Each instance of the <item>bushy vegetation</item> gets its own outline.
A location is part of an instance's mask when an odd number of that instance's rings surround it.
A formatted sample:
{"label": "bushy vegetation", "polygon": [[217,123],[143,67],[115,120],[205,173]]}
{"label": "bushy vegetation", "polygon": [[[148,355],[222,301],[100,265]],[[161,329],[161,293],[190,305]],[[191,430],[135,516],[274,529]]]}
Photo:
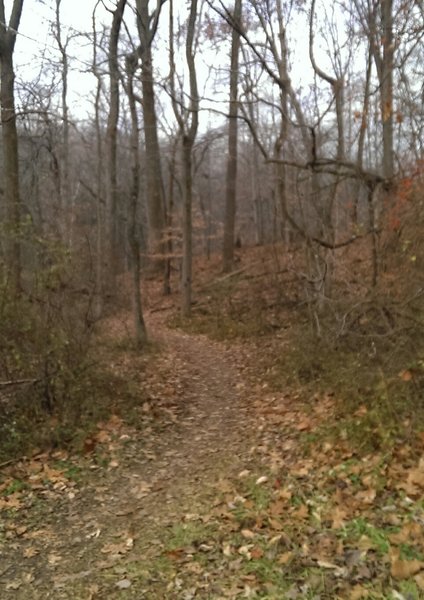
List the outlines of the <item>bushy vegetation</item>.
{"label": "bushy vegetation", "polygon": [[[412,435],[424,422],[424,242],[422,236],[424,213],[424,197],[422,184],[418,180],[413,185],[409,180],[400,183],[378,235],[378,260],[379,272],[377,282],[373,285],[371,274],[371,240],[366,238],[332,254],[333,267],[330,295],[315,293],[305,276],[308,248],[290,253],[280,247],[278,262],[274,258],[275,250],[262,249],[259,261],[257,249],[244,255],[240,272],[229,278],[217,278],[214,284],[199,290],[199,300],[190,323],[176,323],[219,339],[247,338],[257,339],[259,357],[271,385],[278,390],[296,389],[306,399],[321,394],[330,394],[336,398],[339,412],[335,434],[350,437],[358,447],[369,449],[391,444],[394,440]],[[274,350],[270,353],[267,348],[270,344]]]}
{"label": "bushy vegetation", "polygon": [[94,290],[81,275],[81,269],[57,243],[32,240],[31,244],[33,269],[24,276],[24,289],[17,293],[11,288],[5,267],[0,268],[0,408],[0,459],[6,459],[19,455],[31,448],[61,445],[75,441],[82,430],[89,428],[93,420],[101,417],[110,399],[108,389],[112,375],[103,365],[99,357],[99,348],[94,353],[92,346],[95,333],[95,321],[93,311]]}

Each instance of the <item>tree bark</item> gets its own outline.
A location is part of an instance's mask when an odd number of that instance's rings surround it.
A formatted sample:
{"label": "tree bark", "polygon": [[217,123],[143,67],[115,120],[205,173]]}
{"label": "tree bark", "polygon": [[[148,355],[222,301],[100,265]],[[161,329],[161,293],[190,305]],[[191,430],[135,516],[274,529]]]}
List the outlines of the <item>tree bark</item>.
{"label": "tree bark", "polygon": [[381,106],[383,126],[383,172],[386,179],[391,180],[394,175],[393,123],[393,89],[394,47],[393,24],[393,0],[382,0],[381,5],[381,14],[383,45],[383,54],[381,68]]}
{"label": "tree bark", "polygon": [[93,48],[93,73],[96,78],[96,91],[94,103],[94,119],[96,138],[96,231],[96,251],[95,274],[95,287],[94,318],[99,319],[103,310],[104,294],[105,252],[105,217],[104,194],[104,156],[102,136],[102,127],[100,110],[102,90],[102,74],[98,66],[97,52],[98,46],[96,24],[96,10],[101,0],[98,0],[92,14]]}
{"label": "tree bark", "polygon": [[239,49],[240,45],[240,26],[242,7],[242,0],[236,0],[234,8],[233,18],[235,25],[232,30],[231,58],[230,67],[230,90],[229,113],[228,138],[228,150],[226,174],[226,190],[223,247],[223,272],[229,272],[233,269],[234,263],[235,227],[237,186],[237,156],[238,134],[238,124],[237,120],[238,110]]}
{"label": "tree bark", "polygon": [[70,186],[69,161],[69,121],[68,96],[68,73],[69,69],[67,51],[67,42],[63,43],[60,16],[60,8],[62,0],[56,0],[56,31],[55,35],[57,44],[61,55],[61,76],[62,88],[61,92],[62,114],[63,127],[62,132],[61,169],[59,199],[59,215],[62,231],[62,240],[64,243],[66,235],[69,246],[72,246],[73,228],[73,216],[74,208],[71,203]]}
{"label": "tree bark", "polygon": [[141,292],[141,281],[140,272],[141,268],[140,259],[140,245],[137,233],[137,214],[140,184],[139,138],[138,118],[134,90],[134,75],[137,64],[137,56],[131,55],[127,57],[126,73],[127,71],[126,89],[129,105],[131,117],[131,141],[132,177],[130,193],[129,218],[130,218],[128,237],[131,251],[133,283],[133,310],[135,330],[135,340],[137,347],[144,347],[147,341],[147,332],[143,315]]}
{"label": "tree bark", "polygon": [[192,0],[190,10],[187,33],[186,48],[186,58],[189,72],[190,86],[190,102],[189,111],[191,118],[190,126],[183,136],[183,168],[184,172],[183,211],[183,253],[182,276],[182,316],[189,317],[191,313],[192,293],[192,153],[198,127],[199,98],[193,47],[194,42],[195,26],[197,15],[197,0]]}
{"label": "tree bark", "polygon": [[191,313],[192,293],[192,174],[193,167],[192,162],[192,155],[198,127],[199,99],[194,52],[193,48],[194,42],[195,26],[197,15],[197,0],[191,1],[187,30],[186,47],[186,58],[189,74],[190,99],[187,107],[177,101],[175,85],[175,75],[173,13],[173,0],[170,0],[170,75],[171,99],[175,116],[179,126],[182,144],[183,192],[182,223],[183,248],[181,285],[182,289],[181,311],[182,317],[189,317]]}
{"label": "tree bark", "polygon": [[387,181],[392,179],[394,175],[393,121],[393,79],[395,44],[393,29],[393,0],[373,0],[373,2],[365,2],[365,0],[353,0],[363,29],[368,38],[375,65],[380,86],[379,102],[382,122],[383,142],[382,172]]}
{"label": "tree bark", "polygon": [[158,270],[163,270],[165,266],[164,256],[166,249],[164,240],[165,224],[165,202],[158,133],[157,119],[155,105],[154,81],[151,45],[155,35],[160,11],[163,1],[158,0],[155,12],[150,15],[148,5],[150,0],[137,0],[137,24],[140,41],[141,75],[143,102],[144,136],[146,163],[147,197],[149,228],[149,250],[153,258],[153,266]]}
{"label": "tree bark", "polygon": [[108,221],[108,234],[109,238],[108,259],[108,276],[112,285],[118,269],[118,230],[117,221],[118,193],[117,170],[117,142],[119,111],[119,79],[118,44],[120,30],[123,18],[123,15],[126,4],[126,0],[118,0],[116,8],[113,12],[113,16],[109,42],[109,57],[108,55],[110,88],[109,95],[109,110],[106,135],[108,184],[107,189]]}
{"label": "tree bark", "polygon": [[0,94],[2,135],[4,162],[4,192],[6,207],[7,220],[6,224],[9,241],[7,245],[7,266],[10,274],[13,292],[18,295],[21,289],[21,248],[20,244],[21,226],[21,209],[19,176],[18,143],[14,94],[14,85],[15,77],[13,59],[13,54],[24,0],[14,0],[8,27],[6,25],[4,0],[0,0],[0,51],[1,84]]}

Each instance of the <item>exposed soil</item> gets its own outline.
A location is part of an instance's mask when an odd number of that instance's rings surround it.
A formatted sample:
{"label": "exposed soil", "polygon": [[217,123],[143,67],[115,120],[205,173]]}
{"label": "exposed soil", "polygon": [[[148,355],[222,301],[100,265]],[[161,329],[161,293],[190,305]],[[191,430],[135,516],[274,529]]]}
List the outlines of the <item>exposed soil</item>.
{"label": "exposed soil", "polygon": [[[166,328],[161,324],[162,312],[150,317],[149,328],[163,350],[149,366],[155,381],[161,384],[156,393],[173,397],[170,423],[163,424],[163,431],[137,432],[118,420],[106,427],[112,439],[105,464],[100,466],[89,457],[85,461],[82,482],[75,486],[57,476],[58,482],[48,493],[40,483],[40,493],[32,488],[9,529],[6,523],[6,539],[0,547],[0,596],[26,599],[95,598],[129,597],[140,598],[177,598],[180,593],[171,585],[173,575],[154,575],[149,583],[149,572],[143,572],[143,564],[163,555],[166,532],[174,526],[210,514],[215,504],[220,481],[233,477],[250,466],[249,449],[252,443],[248,413],[249,403],[242,380],[242,367],[234,349],[200,336],[190,335]],[[125,564],[138,565],[135,581],[126,570]],[[155,411],[154,401],[144,407],[146,411]]]}
{"label": "exposed soil", "polygon": [[[362,450],[345,434],[349,421],[358,429],[366,426],[371,407],[361,404],[344,420],[334,391],[278,387],[271,382],[279,369],[283,369],[289,342],[282,328],[273,333],[272,320],[264,324],[267,335],[245,337],[244,341],[218,342],[201,335],[185,333],[166,326],[166,303],[148,314],[148,327],[158,351],[142,356],[124,345],[130,317],[111,319],[106,328],[114,343],[123,336],[121,350],[111,357],[109,368],[132,383],[133,407],[117,401],[117,411],[84,441],[85,454],[74,456],[63,450],[40,453],[4,467],[0,487],[0,598],[72,600],[140,599],[157,600],[217,600],[244,598],[276,600],[416,600],[424,597],[424,433],[418,431],[389,445]],[[218,304],[207,318],[221,315]]]}

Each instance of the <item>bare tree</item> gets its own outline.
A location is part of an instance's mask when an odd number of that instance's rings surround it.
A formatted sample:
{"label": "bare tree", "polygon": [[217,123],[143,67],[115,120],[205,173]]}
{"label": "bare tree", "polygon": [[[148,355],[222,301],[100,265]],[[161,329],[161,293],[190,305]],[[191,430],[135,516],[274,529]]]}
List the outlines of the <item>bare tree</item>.
{"label": "bare tree", "polygon": [[115,10],[112,13],[112,24],[109,41],[108,61],[109,65],[109,110],[106,135],[107,153],[107,167],[108,185],[107,189],[108,207],[109,263],[108,267],[109,271],[108,276],[113,279],[117,272],[118,242],[117,217],[118,195],[117,166],[117,143],[119,112],[119,87],[120,77],[118,57],[118,46],[119,36],[126,4],[126,0],[118,0]]}
{"label": "bare tree", "polygon": [[104,189],[104,153],[102,135],[101,110],[101,100],[103,84],[103,76],[98,64],[99,60],[98,54],[100,45],[96,25],[96,10],[102,0],[98,0],[93,10],[92,17],[93,55],[92,71],[96,79],[96,89],[94,99],[94,116],[95,138],[96,160],[96,181],[94,194],[96,202],[96,230],[95,289],[95,299],[94,310],[95,318],[99,318],[102,312],[104,299],[105,251],[105,205],[104,198],[105,194]]}
{"label": "bare tree", "polygon": [[157,29],[162,6],[166,0],[157,0],[155,9],[149,13],[149,0],[136,0],[137,20],[137,25],[140,42],[139,50],[141,61],[141,73],[143,104],[144,136],[146,163],[147,195],[147,202],[149,222],[149,247],[154,259],[154,264],[161,269],[165,269],[165,263],[163,257],[166,250],[164,235],[166,222],[165,217],[165,204],[161,162],[158,134],[158,128],[155,104],[152,45]]}
{"label": "bare tree", "polygon": [[129,208],[129,240],[131,255],[133,282],[133,310],[135,329],[135,338],[137,346],[142,347],[147,343],[147,333],[143,315],[141,294],[140,259],[140,245],[137,233],[137,218],[140,184],[139,128],[136,102],[136,98],[134,90],[134,77],[137,67],[137,53],[134,52],[126,56],[126,68],[125,89],[127,94],[131,118],[131,166],[132,174],[130,187]]}
{"label": "bare tree", "polygon": [[2,135],[4,159],[4,181],[5,189],[4,193],[7,213],[7,227],[10,240],[8,244],[7,262],[12,280],[12,284],[15,294],[19,293],[21,286],[21,251],[19,238],[21,226],[21,207],[19,177],[18,148],[18,138],[17,134],[14,89],[15,78],[13,56],[23,5],[23,0],[14,0],[8,25],[6,19],[4,0],[0,0],[0,83],[1,87],[0,94]]}
{"label": "bare tree", "polygon": [[178,99],[175,82],[175,66],[173,20],[173,0],[170,0],[170,75],[171,97],[174,113],[178,123],[180,131],[182,150],[183,188],[182,227],[183,239],[182,280],[182,303],[181,310],[184,317],[190,316],[191,312],[192,284],[192,208],[193,186],[193,149],[198,129],[199,107],[200,102],[198,90],[194,51],[194,43],[197,14],[197,0],[191,0],[187,31],[185,51],[189,75],[189,84],[188,105],[186,106],[183,99]]}
{"label": "bare tree", "polygon": [[383,147],[382,170],[385,178],[390,181],[394,175],[393,113],[393,78],[395,49],[393,27],[393,0],[373,0],[369,2],[364,0],[354,0],[360,22],[369,42],[377,73],[379,83],[381,120],[382,124],[382,141]]}
{"label": "bare tree", "polygon": [[[61,214],[60,222],[65,226],[65,215],[69,212],[67,232],[69,242],[72,238],[72,207],[67,206],[70,199],[69,149],[69,119],[68,96],[68,82],[69,66],[67,50],[69,39],[63,40],[60,13],[60,9],[62,0],[56,0],[56,14],[55,33],[54,33],[60,54],[61,66],[61,80],[62,88],[61,92],[62,124],[62,133],[61,155],[62,159],[61,163],[61,175],[59,178],[59,192],[58,196],[59,210]],[[63,241],[65,239],[63,234]]]}
{"label": "bare tree", "polygon": [[342,161],[345,159],[345,139],[344,116],[344,72],[345,68],[341,64],[341,55],[340,48],[335,48],[335,53],[338,60],[336,64],[338,68],[335,76],[329,74],[319,66],[315,57],[314,48],[314,32],[315,24],[314,20],[316,0],[312,0],[310,12],[309,39],[309,53],[311,64],[316,75],[328,83],[332,89],[335,101],[337,129],[337,160]]}
{"label": "bare tree", "polygon": [[234,256],[235,234],[236,201],[237,191],[237,167],[238,123],[237,119],[238,113],[238,90],[239,68],[240,25],[242,10],[242,0],[236,0],[232,17],[234,24],[232,31],[230,74],[230,89],[229,112],[228,137],[228,149],[226,179],[226,194],[224,228],[223,253],[223,272],[230,272],[233,268]]}

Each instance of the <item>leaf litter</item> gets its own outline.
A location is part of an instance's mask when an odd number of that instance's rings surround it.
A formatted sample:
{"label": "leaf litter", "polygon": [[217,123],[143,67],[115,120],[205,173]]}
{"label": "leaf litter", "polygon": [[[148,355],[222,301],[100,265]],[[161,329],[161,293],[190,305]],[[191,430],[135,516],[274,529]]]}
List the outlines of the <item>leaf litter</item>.
{"label": "leaf litter", "polygon": [[0,480],[0,590],[19,599],[34,598],[270,598],[411,599],[424,597],[424,435],[412,444],[392,448],[390,452],[362,455],[342,439],[336,441],[317,435],[334,415],[335,399],[330,395],[303,401],[297,393],[273,393],[256,361],[257,348],[246,343],[227,346],[202,337],[166,330],[157,319],[152,325],[167,342],[162,352],[151,360],[145,375],[146,394],[140,401],[139,413],[144,428],[136,429],[117,413],[102,423],[84,440],[82,456],[62,450],[34,454],[4,468]]}

